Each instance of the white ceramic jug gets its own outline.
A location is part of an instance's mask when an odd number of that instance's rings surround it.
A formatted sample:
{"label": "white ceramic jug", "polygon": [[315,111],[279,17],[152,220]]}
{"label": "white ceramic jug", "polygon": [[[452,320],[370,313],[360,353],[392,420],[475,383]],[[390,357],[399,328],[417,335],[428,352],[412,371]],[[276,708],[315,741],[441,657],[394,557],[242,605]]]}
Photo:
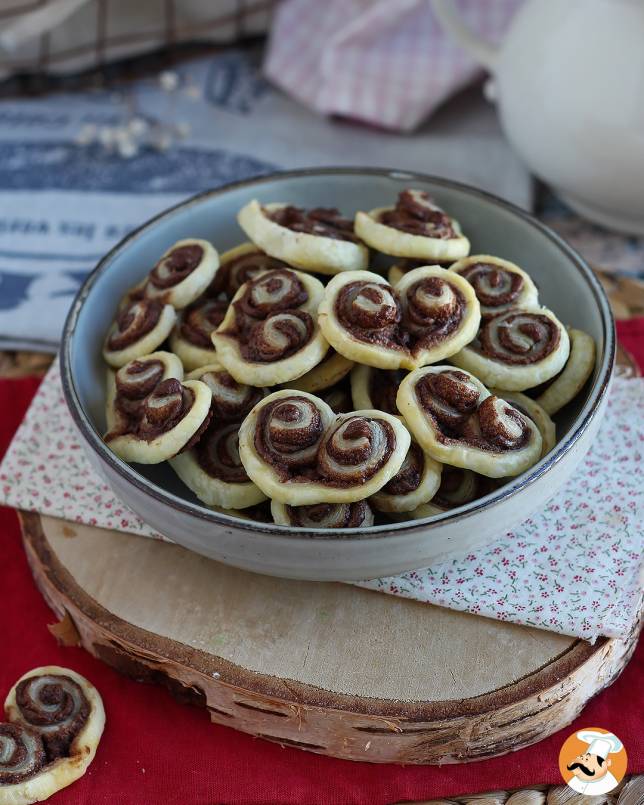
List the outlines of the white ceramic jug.
{"label": "white ceramic jug", "polygon": [[498,50],[477,38],[460,20],[454,0],[431,0],[437,17],[470,54],[490,70],[494,77],[493,92],[506,135],[534,173],[550,184],[573,209],[596,222],[627,233],[644,235],[644,0],[527,0],[514,17],[505,38]]}

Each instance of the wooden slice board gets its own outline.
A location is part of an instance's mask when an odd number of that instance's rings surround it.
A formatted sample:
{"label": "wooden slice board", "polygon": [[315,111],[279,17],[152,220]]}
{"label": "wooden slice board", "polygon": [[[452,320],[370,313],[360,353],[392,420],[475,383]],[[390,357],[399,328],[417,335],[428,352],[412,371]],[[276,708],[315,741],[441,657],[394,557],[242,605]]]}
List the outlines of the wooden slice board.
{"label": "wooden slice board", "polygon": [[572,721],[590,697],[612,682],[628,661],[636,642],[635,633],[626,641],[600,639],[594,644],[544,631],[490,620],[340,584],[293,581],[264,577],[227,567],[171,544],[71,523],[31,513],[21,513],[24,544],[38,586],[62,622],[53,631],[64,641],[80,644],[97,657],[132,677],[165,684],[178,695],[208,708],[213,721],[286,745],[353,760],[415,764],[468,762],[501,754],[541,740]]}

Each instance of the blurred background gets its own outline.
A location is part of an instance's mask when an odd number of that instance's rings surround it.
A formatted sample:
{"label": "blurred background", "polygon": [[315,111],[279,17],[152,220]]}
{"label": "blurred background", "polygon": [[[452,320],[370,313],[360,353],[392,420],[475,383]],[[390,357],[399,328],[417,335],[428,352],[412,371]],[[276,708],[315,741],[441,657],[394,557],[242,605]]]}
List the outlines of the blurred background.
{"label": "blurred background", "polygon": [[0,349],[55,351],[66,310],[85,275],[111,246],[152,215],[196,192],[276,169],[320,165],[378,166],[432,173],[473,184],[532,211],[567,238],[595,266],[609,273],[603,282],[627,283],[644,274],[644,57],[644,5],[632,0],[329,0],[216,0],[0,0]]}

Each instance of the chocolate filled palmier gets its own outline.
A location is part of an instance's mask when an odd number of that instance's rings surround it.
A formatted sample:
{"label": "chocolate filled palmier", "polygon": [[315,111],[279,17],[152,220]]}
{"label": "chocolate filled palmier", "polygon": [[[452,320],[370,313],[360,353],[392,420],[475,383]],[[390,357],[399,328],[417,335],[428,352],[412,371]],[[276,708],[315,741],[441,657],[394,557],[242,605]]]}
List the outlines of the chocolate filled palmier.
{"label": "chocolate filled palmier", "polygon": [[362,500],[351,503],[323,503],[304,506],[292,506],[273,500],[271,504],[271,510],[274,522],[279,525],[293,526],[301,529],[320,528],[344,529],[349,528],[364,528],[372,526],[374,522],[373,513],[367,501]]}
{"label": "chocolate filled palmier", "polygon": [[369,246],[388,255],[438,262],[454,261],[468,255],[470,248],[469,240],[462,234],[459,224],[432,201],[426,192],[412,189],[401,191],[394,207],[380,207],[367,212],[357,212],[355,220],[355,232]]}
{"label": "chocolate filled palmier", "polygon": [[437,266],[424,266],[408,272],[395,287],[373,272],[351,272],[334,277],[326,287],[318,316],[322,332],[333,348],[351,361],[382,369],[414,368],[447,358],[462,349],[476,334],[480,320],[479,304],[471,285],[463,278]]}
{"label": "chocolate filled palmier", "polygon": [[443,465],[441,476],[440,485],[437,491],[429,502],[421,504],[412,511],[404,513],[405,517],[394,517],[394,519],[421,519],[435,516],[475,501],[493,491],[497,485],[493,480],[487,477],[466,469]]}
{"label": "chocolate filled palmier", "polygon": [[355,235],[352,221],[342,217],[337,209],[321,208],[306,210],[282,203],[259,204],[258,200],[252,200],[238,213],[238,222],[253,243],[267,254],[302,270],[332,275],[343,271],[365,269],[368,262],[368,249]]}
{"label": "chocolate filled palmier", "polygon": [[139,357],[154,352],[169,335],[176,321],[176,312],[172,306],[153,299],[139,299],[122,305],[108,331],[103,348],[103,357],[110,366],[118,368]]}
{"label": "chocolate filled palmier", "polygon": [[239,288],[222,322],[212,336],[218,359],[238,382],[256,386],[268,386],[295,380],[320,363],[328,349],[328,343],[321,333],[317,320],[317,312],[324,290],[319,280],[305,273],[283,268],[262,273]]}
{"label": "chocolate filled palmier", "polygon": [[364,499],[379,490],[396,474],[403,462],[410,443],[409,433],[397,418],[376,410],[357,411],[336,415],[324,401],[308,393],[285,389],[271,394],[254,407],[242,424],[240,432],[240,456],[249,477],[272,499],[294,506],[322,503],[349,503]]}
{"label": "chocolate filled palmier", "polygon": [[493,478],[518,475],[540,460],[543,438],[534,422],[504,400],[492,395],[478,379],[467,372],[448,366],[431,366],[412,371],[401,383],[397,397],[397,406],[413,436],[423,449],[439,462],[468,469]]}
{"label": "chocolate filled palmier", "polygon": [[146,298],[159,300],[178,309],[183,309],[199,298],[212,282],[219,264],[219,256],[212,244],[205,240],[191,238],[178,241],[165,252],[155,267],[150,271],[145,288]]}
{"label": "chocolate filled palmier", "polygon": [[449,270],[459,274],[469,281],[474,289],[480,305],[481,315],[484,318],[507,312],[510,308],[520,308],[526,310],[539,309],[538,290],[529,275],[517,265],[509,261],[489,255],[473,255],[460,260],[450,266]]}
{"label": "chocolate filled palmier", "polygon": [[537,402],[521,392],[514,392],[491,388],[490,392],[494,395],[504,399],[532,420],[538,428],[542,437],[542,446],[541,459],[553,449],[556,443],[556,428],[555,424],[548,414]]}
{"label": "chocolate filled palmier", "polygon": [[229,304],[226,300],[218,299],[208,299],[203,296],[179,313],[177,321],[170,336],[169,343],[172,350],[180,359],[186,371],[191,371],[216,359],[216,351],[212,343],[212,334],[223,320]]}
{"label": "chocolate filled palmier", "polygon": [[43,801],[84,775],[94,757],[104,729],[105,715],[101,697],[88,680],[71,670],[55,666],[47,666],[34,669],[21,677],[9,692],[4,705],[7,722],[0,724],[0,802],[21,805]]}
{"label": "chocolate filled palmier", "polygon": [[412,442],[402,465],[398,472],[380,491],[371,496],[370,502],[374,508],[382,512],[393,512],[414,511],[419,505],[429,502],[435,494],[440,486],[442,465],[422,450],[418,444]]}
{"label": "chocolate filled palmier", "polygon": [[456,365],[474,374],[486,385],[513,391],[521,391],[538,385],[555,376],[564,366],[568,358],[570,346],[568,332],[552,312],[545,308],[526,310],[513,308],[504,313],[483,320],[475,339],[449,359]]}

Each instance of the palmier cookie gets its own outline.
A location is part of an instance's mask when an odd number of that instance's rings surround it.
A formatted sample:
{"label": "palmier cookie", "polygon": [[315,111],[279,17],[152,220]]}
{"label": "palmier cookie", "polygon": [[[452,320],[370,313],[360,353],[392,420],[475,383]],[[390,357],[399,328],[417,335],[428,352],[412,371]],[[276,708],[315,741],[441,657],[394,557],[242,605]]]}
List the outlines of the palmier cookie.
{"label": "palmier cookie", "polygon": [[457,273],[466,278],[473,287],[479,301],[482,318],[493,316],[513,308],[528,310],[539,308],[538,291],[529,275],[517,265],[509,261],[489,255],[474,255],[462,259],[451,265],[449,270]]}
{"label": "palmier cookie", "polygon": [[322,332],[333,348],[351,360],[381,369],[414,368],[449,357],[471,341],[477,331],[480,320],[479,303],[470,284],[461,277],[437,266],[425,266],[408,272],[395,288],[378,275],[370,272],[351,272],[334,277],[327,285],[318,316]]}
{"label": "palmier cookie", "polygon": [[365,269],[368,263],[368,248],[355,236],[352,220],[342,218],[337,209],[320,208],[305,210],[283,203],[260,204],[254,199],[239,211],[238,223],[255,245],[268,254],[302,270],[331,275],[344,271]]}
{"label": "palmier cookie", "polygon": [[374,515],[367,501],[361,500],[350,503],[324,503],[301,506],[292,506],[273,500],[271,504],[271,510],[274,522],[279,525],[293,526],[302,529],[311,529],[318,528],[329,529],[364,528],[372,526],[374,522]]}
{"label": "palmier cookie", "polygon": [[308,393],[284,389],[271,394],[254,407],[242,424],[240,431],[240,457],[250,478],[272,499],[294,506],[322,503],[349,503],[364,499],[382,488],[400,469],[410,444],[409,433],[397,418],[376,410],[358,411],[336,415],[324,401]]}
{"label": "palmier cookie", "polygon": [[206,292],[207,297],[231,301],[242,285],[249,280],[254,278],[264,271],[285,267],[285,261],[271,257],[251,242],[245,242],[225,252],[220,255],[220,263],[213,280]]}
{"label": "palmier cookie", "polygon": [[556,443],[556,428],[555,424],[546,411],[536,402],[526,395],[520,392],[514,392],[491,388],[490,392],[494,395],[504,399],[533,421],[540,431],[542,438],[542,458],[552,450]]}
{"label": "palmier cookie", "polygon": [[419,506],[412,511],[407,513],[406,519],[421,519],[438,515],[474,501],[490,493],[496,487],[495,482],[491,479],[467,469],[443,465],[439,489],[430,501]]}
{"label": "palmier cookie", "polygon": [[218,359],[238,382],[258,386],[269,386],[290,381],[301,376],[321,362],[329,347],[317,324],[317,311],[324,292],[322,284],[311,275],[289,269],[277,269],[262,273],[239,288],[222,322],[212,336]]}
{"label": "palmier cookie", "polygon": [[330,348],[323,360],[316,366],[308,372],[295,380],[288,383],[289,388],[315,393],[328,389],[334,386],[350,373],[355,363]]}
{"label": "palmier cookie", "polygon": [[400,415],[396,406],[396,397],[400,383],[407,373],[403,370],[383,370],[360,364],[356,364],[352,370],[350,378],[352,401],[355,409],[374,408],[398,416]]}
{"label": "palmier cookie", "polygon": [[23,676],[10,691],[5,702],[5,711],[7,722],[0,724],[0,803],[15,805],[27,805],[49,799],[53,794],[82,777],[93,760],[105,726],[105,713],[100,695],[87,679],[71,670],[55,666],[47,666],[34,669]]}
{"label": "palmier cookie", "polygon": [[569,355],[569,337],[565,328],[552,312],[544,307],[537,310],[513,309],[483,321],[475,339],[470,344],[449,358],[454,364],[474,374],[486,385],[513,391],[521,391],[538,385],[555,376],[564,367]]}
{"label": "palmier cookie", "polygon": [[429,502],[435,494],[440,486],[442,465],[422,450],[418,444],[412,442],[402,465],[397,474],[378,492],[371,496],[370,501],[374,508],[383,512],[391,512],[412,511],[422,504]]}
{"label": "palmier cookie", "polygon": [[212,244],[203,239],[185,239],[177,242],[166,251],[157,264],[150,272],[145,287],[146,298],[161,300],[177,309],[183,309],[199,298],[212,282],[219,264],[219,256]]}
{"label": "palmier cookie", "polygon": [[412,371],[401,383],[397,397],[397,406],[413,436],[424,450],[437,460],[453,466],[465,468],[493,478],[518,475],[536,463],[541,456],[542,440],[540,432],[534,422],[508,403],[491,394],[477,378],[467,372],[448,366],[431,366]]}
{"label": "palmier cookie", "polygon": [[109,433],[126,433],[131,431],[134,423],[140,419],[145,401],[161,381],[170,378],[183,379],[183,365],[176,355],[162,350],[134,359],[116,371],[108,370],[107,377],[106,410],[106,428]]}
{"label": "palmier cookie", "polygon": [[239,457],[238,434],[240,423],[253,407],[266,394],[266,390],[240,384],[217,362],[194,371],[188,376],[188,380],[198,380],[206,384],[212,392],[211,409],[212,419],[195,446],[170,459],[170,464],[181,479],[206,505],[230,509],[241,509],[253,506],[267,498],[248,477]]}
{"label": "palmier cookie", "polygon": [[186,371],[191,371],[216,360],[216,351],[212,343],[211,335],[224,319],[229,303],[222,299],[210,299],[203,296],[180,312],[169,341],[171,349],[180,359]]}
{"label": "palmier cookie", "polygon": [[126,433],[109,433],[104,437],[107,444],[123,461],[146,464],[157,464],[174,456],[184,449],[188,449],[196,442],[207,425],[210,417],[211,392],[209,386],[200,381],[189,380],[182,383],[177,379],[169,378],[160,382],[145,400],[139,419],[132,423],[132,430]]}
{"label": "palmier cookie", "polygon": [[596,346],[593,338],[585,332],[572,328],[567,328],[570,341],[570,353],[567,361],[561,373],[555,377],[545,390],[536,398],[536,402],[551,416],[555,414],[576,396],[581,390],[592,373],[595,365],[596,355]]}
{"label": "palmier cookie", "polygon": [[470,248],[469,240],[462,234],[459,224],[432,201],[425,191],[407,189],[400,193],[395,207],[383,207],[374,209],[369,212],[357,212],[355,220],[355,232],[367,245],[385,254],[400,257],[421,259],[434,262],[454,261],[468,255]]}
{"label": "palmier cookie", "polygon": [[153,299],[140,299],[121,306],[107,334],[103,348],[103,357],[110,366],[118,368],[136,358],[154,352],[169,335],[176,321],[176,312],[172,306]]}

